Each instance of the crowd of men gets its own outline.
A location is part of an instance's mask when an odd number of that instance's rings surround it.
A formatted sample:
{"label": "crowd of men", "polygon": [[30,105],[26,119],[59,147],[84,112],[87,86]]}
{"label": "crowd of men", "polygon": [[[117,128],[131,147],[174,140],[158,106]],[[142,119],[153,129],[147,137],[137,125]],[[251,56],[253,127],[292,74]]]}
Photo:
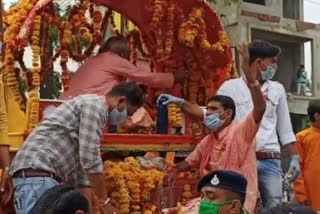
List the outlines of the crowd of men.
{"label": "crowd of men", "polygon": [[[295,183],[296,199],[300,203],[320,212],[320,183],[315,176],[320,170],[316,163],[320,149],[316,142],[320,132],[320,100],[311,101],[307,111],[312,122],[312,127],[298,134],[296,139],[292,129],[284,87],[279,83],[271,80],[277,70],[277,58],[281,52],[280,48],[264,41],[255,41],[248,46],[244,45],[239,48],[243,60],[242,67],[243,77],[225,82],[216,95],[209,99],[205,111],[181,98],[166,94],[160,95],[168,100],[163,104],[175,104],[181,107],[184,112],[194,118],[202,121],[207,128],[208,134],[187,158],[168,171],[165,183],[170,186],[174,184],[175,178],[179,172],[190,169],[199,169],[202,178],[198,185],[198,191],[202,194],[196,211],[202,214],[211,213],[256,213],[257,198],[261,198],[266,213],[280,213],[283,207],[283,213],[314,213],[311,209],[300,207],[303,212],[282,203],[282,176],[280,144],[290,153],[291,160],[288,172]],[[10,164],[8,146],[0,147],[0,155],[3,173],[0,189],[2,204],[7,204],[14,189],[14,205],[17,214],[50,213],[75,213],[79,214],[93,212],[85,191],[78,192],[72,186],[90,186],[98,199],[98,206],[103,214],[116,213],[109,201],[109,194],[106,190],[100,151],[100,145],[103,129],[107,123],[116,125],[125,122],[128,116],[133,115],[144,103],[144,93],[136,83],[120,83],[122,79],[127,79],[154,87],[169,88],[176,82],[185,79],[179,70],[175,75],[140,71],[127,60],[130,52],[126,40],[114,36],[102,46],[99,54],[87,60],[74,77],[69,91],[65,92],[62,96],[66,101],[43,118],[39,124],[30,134]],[[7,135],[1,143],[8,144]],[[5,107],[1,108],[0,113],[5,112]],[[61,186],[62,183],[70,186]]]}

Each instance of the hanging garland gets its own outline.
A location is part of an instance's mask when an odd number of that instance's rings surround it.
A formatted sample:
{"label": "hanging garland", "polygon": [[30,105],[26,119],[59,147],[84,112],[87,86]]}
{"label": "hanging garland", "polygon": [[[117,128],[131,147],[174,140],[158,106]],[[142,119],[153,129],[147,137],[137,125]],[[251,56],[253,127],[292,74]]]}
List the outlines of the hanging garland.
{"label": "hanging garland", "polygon": [[162,59],[164,56],[163,34],[162,26],[163,22],[164,14],[165,16],[165,11],[164,11],[167,5],[167,0],[155,0],[154,2],[153,11],[153,15],[150,27],[152,28],[155,33],[156,42],[154,56],[156,60],[162,60]]}
{"label": "hanging garland", "polygon": [[40,64],[40,48],[39,44],[40,40],[41,16],[39,15],[38,15],[36,15],[34,20],[31,38],[32,60],[32,84],[33,88],[29,93],[28,109],[27,113],[28,123],[28,127],[27,129],[29,132],[38,124],[39,120],[39,97],[40,97],[38,92],[40,85],[40,71],[41,73]]}
{"label": "hanging garland", "polygon": [[23,0],[25,1],[20,1],[8,11],[6,13],[3,19],[5,25],[4,40],[4,55],[3,62],[4,82],[10,89],[13,93],[14,97],[16,101],[20,106],[21,110],[25,110],[25,106],[24,101],[20,93],[19,88],[18,78],[19,74],[17,75],[15,67],[15,55],[14,51],[16,46],[21,45],[18,43],[16,43],[16,38],[23,23],[27,16],[39,0]]}
{"label": "hanging garland", "polygon": [[37,15],[34,20],[33,28],[31,37],[31,41],[32,57],[32,74],[33,72],[32,79],[32,85],[35,87],[40,87],[40,70],[41,72],[40,65],[40,45],[39,47],[40,37],[41,19],[41,15]]}
{"label": "hanging garland", "polygon": [[[70,86],[69,74],[67,64],[70,58],[80,62],[87,58],[91,55],[94,48],[99,45],[102,38],[102,27],[108,20],[107,14],[111,15],[109,10],[104,17],[99,10],[94,9],[94,5],[89,1],[84,1],[78,6],[76,6],[70,11],[68,20],[56,16],[54,5],[45,1],[47,5],[47,9],[39,11],[39,14],[35,15],[33,20],[26,20],[30,13],[34,13],[35,6],[40,7],[37,0],[23,0],[11,8],[5,13],[4,18],[5,29],[4,36],[4,50],[3,65],[4,81],[13,93],[15,99],[22,110],[25,110],[24,100],[19,90],[18,78],[20,70],[15,65],[15,61],[18,62],[28,83],[29,91],[29,95],[27,115],[28,120],[27,129],[29,131],[37,124],[39,117],[38,112],[39,108],[39,94],[38,92],[44,68],[52,67],[53,63],[60,57],[61,59],[62,77],[64,89],[67,90]],[[48,46],[47,36],[49,31],[50,26],[55,26],[58,31],[60,46],[52,58],[46,59],[45,53],[46,53]],[[30,73],[24,64],[23,59],[24,47],[28,46],[28,39],[30,39],[32,54],[32,66]],[[82,54],[83,44],[77,39],[77,52],[73,53],[70,47],[72,39],[77,38],[81,38],[88,42],[88,49]],[[84,15],[88,10],[92,18],[92,22],[90,25]],[[42,25],[42,32],[45,40],[40,45],[40,31]],[[31,28],[30,36],[25,37]],[[83,33],[83,29],[87,30]]]}
{"label": "hanging garland", "polygon": [[182,122],[183,124],[182,117],[182,112],[181,108],[176,105],[172,104],[169,104],[168,107],[168,118],[169,122],[173,128],[178,128],[182,127]]}

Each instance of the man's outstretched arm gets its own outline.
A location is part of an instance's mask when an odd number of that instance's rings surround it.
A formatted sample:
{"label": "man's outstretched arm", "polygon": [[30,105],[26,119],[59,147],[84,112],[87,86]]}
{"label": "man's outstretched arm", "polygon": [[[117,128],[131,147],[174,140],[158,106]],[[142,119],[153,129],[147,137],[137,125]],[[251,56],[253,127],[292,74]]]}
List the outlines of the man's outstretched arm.
{"label": "man's outstretched arm", "polygon": [[195,104],[191,104],[191,103],[181,98],[176,97],[168,94],[163,94],[158,98],[158,102],[161,98],[166,98],[167,100],[162,104],[166,105],[170,104],[174,104],[180,107],[184,113],[191,117],[191,118],[195,120],[199,120],[203,121],[204,119],[204,112],[199,106]]}

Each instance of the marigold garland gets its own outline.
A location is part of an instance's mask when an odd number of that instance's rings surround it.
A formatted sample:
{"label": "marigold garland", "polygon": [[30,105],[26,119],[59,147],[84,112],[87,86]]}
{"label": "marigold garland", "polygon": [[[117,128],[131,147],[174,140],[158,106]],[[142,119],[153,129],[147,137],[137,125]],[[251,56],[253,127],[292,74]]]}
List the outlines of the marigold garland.
{"label": "marigold garland", "polygon": [[111,193],[111,202],[118,210],[119,214],[137,213],[155,213],[155,207],[153,206],[148,207],[144,206],[143,202],[151,199],[151,190],[157,187],[162,186],[163,183],[164,173],[154,169],[150,170],[143,170],[140,165],[136,159],[132,157],[128,157],[122,162],[117,163],[110,161],[106,161],[104,164],[104,171],[106,180],[110,178],[114,179],[117,187],[114,192]]}
{"label": "marigold garland", "polygon": [[167,27],[166,32],[165,45],[164,56],[167,61],[170,57],[172,52],[174,33],[174,28],[175,10],[176,4],[174,0],[169,0],[169,4],[167,12]]}
{"label": "marigold garland", "polygon": [[174,104],[169,104],[168,107],[168,118],[169,122],[172,126],[173,128],[177,128],[182,127],[182,122],[183,124],[182,113],[181,108]]}
{"label": "marigold garland", "polygon": [[155,33],[156,43],[155,53],[155,57],[157,60],[161,60],[164,56],[163,36],[162,25],[164,23],[162,23],[165,13],[164,9],[166,8],[167,4],[167,0],[155,0],[154,2],[153,11],[153,15],[151,23],[151,27]]}
{"label": "marigold garland", "polygon": [[7,48],[13,48],[18,45],[20,45],[16,43],[16,38],[20,30],[23,23],[30,11],[31,11],[38,1],[39,0],[22,0],[24,1],[20,1],[14,6],[8,10],[4,17],[4,22],[6,25],[6,29],[4,35],[4,41],[2,41],[6,44]]}
{"label": "marigold garland", "polygon": [[39,96],[38,89],[34,88],[29,93],[28,109],[27,114],[28,127],[27,131],[30,133],[34,127],[38,124],[39,120]]}
{"label": "marigold garland", "polygon": [[6,49],[4,53],[4,60],[3,64],[4,68],[3,67],[4,77],[4,83],[10,88],[13,93],[15,100],[20,106],[21,110],[25,110],[25,106],[24,101],[20,93],[19,88],[17,76],[20,75],[16,73],[15,62],[15,57],[13,51],[10,49]]}
{"label": "marigold garland", "polygon": [[4,34],[4,41],[5,46],[3,63],[4,67],[4,77],[5,83],[11,90],[17,103],[19,104],[21,109],[25,111],[25,106],[24,101],[20,93],[19,89],[17,76],[15,67],[14,62],[15,62],[14,51],[16,46],[21,44],[16,43],[16,38],[26,17],[39,0],[25,0],[23,1],[19,1],[16,5],[12,7],[8,10],[3,18],[4,22],[6,26]]}
{"label": "marigold garland", "polygon": [[200,20],[202,15],[202,9],[200,8],[194,8],[190,13],[187,20],[181,24],[179,29],[178,38],[180,42],[181,43],[188,47],[193,48],[194,46],[195,39],[198,37],[200,29],[199,30],[200,27],[198,23],[198,20]]}
{"label": "marigold garland", "polygon": [[40,15],[37,15],[34,20],[33,28],[31,36],[31,41],[32,47],[31,45],[32,53],[32,73],[33,71],[32,80],[32,85],[35,87],[39,87],[40,85],[40,70],[41,72],[40,65],[40,49],[39,45],[40,37],[41,17]]}

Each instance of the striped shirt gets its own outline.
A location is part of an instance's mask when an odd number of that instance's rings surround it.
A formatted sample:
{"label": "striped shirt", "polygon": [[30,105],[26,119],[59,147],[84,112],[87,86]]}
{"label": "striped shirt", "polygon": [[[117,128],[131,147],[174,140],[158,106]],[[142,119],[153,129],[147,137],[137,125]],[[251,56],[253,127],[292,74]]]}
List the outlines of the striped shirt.
{"label": "striped shirt", "polygon": [[29,168],[48,171],[53,173],[65,182],[74,183],[76,178],[86,174],[101,173],[103,168],[102,161],[100,155],[100,144],[102,133],[108,118],[108,113],[107,108],[100,96],[91,95],[82,95],[65,102],[45,117],[32,132],[27,139],[16,155],[11,165],[10,174],[13,175],[16,171]]}

